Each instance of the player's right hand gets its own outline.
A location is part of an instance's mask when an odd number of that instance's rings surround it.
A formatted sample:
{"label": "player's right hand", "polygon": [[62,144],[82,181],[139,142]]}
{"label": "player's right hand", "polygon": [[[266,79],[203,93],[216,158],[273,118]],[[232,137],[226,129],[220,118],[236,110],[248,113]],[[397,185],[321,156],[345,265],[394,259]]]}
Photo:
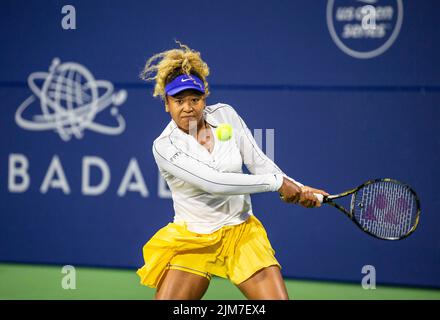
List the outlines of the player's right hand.
{"label": "player's right hand", "polygon": [[329,195],[326,191],[318,189],[313,188],[308,186],[302,186],[301,189],[301,193],[300,197],[299,202],[300,205],[306,208],[310,208],[319,207],[321,206],[321,203],[316,196],[316,194],[320,194],[324,196],[329,196]]}
{"label": "player's right hand", "polygon": [[300,200],[301,192],[301,188],[293,182],[288,179],[284,177],[283,178],[283,183],[279,190],[278,191],[282,200],[289,203],[296,203]]}

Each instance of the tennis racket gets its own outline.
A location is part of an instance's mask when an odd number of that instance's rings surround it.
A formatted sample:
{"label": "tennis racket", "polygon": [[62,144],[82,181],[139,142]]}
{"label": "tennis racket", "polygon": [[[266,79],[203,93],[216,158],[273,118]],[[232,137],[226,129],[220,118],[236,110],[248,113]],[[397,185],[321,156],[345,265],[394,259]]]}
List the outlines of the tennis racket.
{"label": "tennis racket", "polygon": [[[351,190],[335,195],[324,196],[320,194],[315,194],[319,201],[332,206],[340,210],[362,230],[368,234],[374,237],[385,240],[400,240],[405,238],[414,232],[417,227],[421,210],[419,198],[414,190],[406,184],[396,180],[387,178],[368,181],[357,187]],[[349,210],[334,202],[333,200],[344,197],[351,195],[351,204]]]}

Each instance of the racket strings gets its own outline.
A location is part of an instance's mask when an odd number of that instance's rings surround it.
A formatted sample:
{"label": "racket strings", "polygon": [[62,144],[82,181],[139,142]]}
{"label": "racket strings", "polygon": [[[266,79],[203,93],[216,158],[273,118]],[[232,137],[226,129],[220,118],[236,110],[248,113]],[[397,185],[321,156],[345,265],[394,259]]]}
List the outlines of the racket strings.
{"label": "racket strings", "polygon": [[416,197],[407,186],[387,181],[379,181],[365,186],[353,195],[354,199],[354,205],[353,212],[358,223],[367,231],[381,238],[390,239],[399,238],[409,233],[417,221],[417,215],[418,209]]}

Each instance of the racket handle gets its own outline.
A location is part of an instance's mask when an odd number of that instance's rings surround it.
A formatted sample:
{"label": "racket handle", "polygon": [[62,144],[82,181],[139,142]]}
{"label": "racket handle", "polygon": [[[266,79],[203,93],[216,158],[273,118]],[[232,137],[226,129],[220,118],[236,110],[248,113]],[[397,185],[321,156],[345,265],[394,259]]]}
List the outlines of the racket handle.
{"label": "racket handle", "polygon": [[314,193],[315,197],[321,202],[319,203],[323,203],[324,199],[324,196],[321,194]]}
{"label": "racket handle", "polygon": [[[315,196],[321,204],[324,203],[324,199],[325,199],[323,195],[321,194],[314,193]],[[283,196],[281,193],[279,194],[281,199],[284,200]]]}

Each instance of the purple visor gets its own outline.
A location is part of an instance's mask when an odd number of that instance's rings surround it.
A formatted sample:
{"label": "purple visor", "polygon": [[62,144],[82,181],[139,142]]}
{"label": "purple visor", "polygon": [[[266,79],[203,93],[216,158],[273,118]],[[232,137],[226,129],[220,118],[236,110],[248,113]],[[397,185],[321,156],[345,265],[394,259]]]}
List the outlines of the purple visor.
{"label": "purple visor", "polygon": [[173,81],[166,85],[165,90],[166,94],[171,96],[176,94],[184,90],[193,89],[203,93],[205,93],[205,91],[204,84],[202,80],[196,76],[192,75],[188,75],[184,74],[179,76],[173,80]]}

